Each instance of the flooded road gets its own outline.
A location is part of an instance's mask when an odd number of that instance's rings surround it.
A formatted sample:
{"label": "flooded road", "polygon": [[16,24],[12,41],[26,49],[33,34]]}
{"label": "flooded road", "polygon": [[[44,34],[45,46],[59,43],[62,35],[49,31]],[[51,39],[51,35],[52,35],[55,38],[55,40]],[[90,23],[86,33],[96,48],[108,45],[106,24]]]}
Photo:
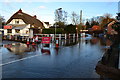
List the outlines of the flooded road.
{"label": "flooded road", "polygon": [[[102,57],[106,49],[106,47],[110,47],[108,46],[112,44],[111,43],[110,41],[106,41],[109,43],[106,43],[103,39],[95,38],[90,39],[86,38],[80,38],[82,39],[68,40],[64,40],[59,42],[59,48],[55,48],[55,44],[53,43],[51,43],[49,48],[43,48],[43,45],[41,44],[35,45],[37,46],[28,45],[21,43],[14,43],[3,44],[3,47],[0,48],[2,51],[2,56],[3,78],[97,78],[101,77],[95,72],[96,63],[97,64],[99,60],[101,60]],[[7,42],[2,42],[5,43]]]}

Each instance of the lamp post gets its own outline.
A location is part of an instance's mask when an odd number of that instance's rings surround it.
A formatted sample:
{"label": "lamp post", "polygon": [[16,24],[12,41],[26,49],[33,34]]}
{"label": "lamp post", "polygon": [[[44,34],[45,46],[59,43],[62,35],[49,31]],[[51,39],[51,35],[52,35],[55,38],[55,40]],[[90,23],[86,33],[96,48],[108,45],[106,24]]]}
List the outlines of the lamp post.
{"label": "lamp post", "polygon": [[55,24],[55,42],[56,40],[56,22]]}
{"label": "lamp post", "polygon": [[76,25],[76,30],[77,36],[78,38],[78,25]]}
{"label": "lamp post", "polygon": [[[58,22],[60,22],[60,19],[59,19],[60,18],[60,13],[58,12],[63,9],[61,8],[56,9],[56,14],[58,19],[57,20],[58,20]],[[57,27],[57,24],[55,23],[55,40],[56,40],[56,27]],[[59,11],[58,10],[59,10]],[[56,22],[57,22],[57,21]]]}

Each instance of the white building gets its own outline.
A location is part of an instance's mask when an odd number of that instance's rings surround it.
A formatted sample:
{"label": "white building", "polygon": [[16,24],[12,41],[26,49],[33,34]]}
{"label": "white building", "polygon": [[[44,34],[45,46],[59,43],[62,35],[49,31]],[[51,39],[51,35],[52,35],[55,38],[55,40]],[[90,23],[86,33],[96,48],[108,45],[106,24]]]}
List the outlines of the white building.
{"label": "white building", "polygon": [[42,21],[44,27],[46,28],[50,28],[52,26],[48,23],[50,22],[46,22]]}
{"label": "white building", "polygon": [[42,28],[43,30],[44,26],[42,22],[36,18],[36,14],[35,16],[31,16],[23,12],[22,11],[21,9],[18,11],[10,17],[10,18],[7,22],[6,24],[8,25],[4,26],[4,35],[9,35],[22,36],[26,36],[33,37],[33,34],[37,34],[42,33]]}

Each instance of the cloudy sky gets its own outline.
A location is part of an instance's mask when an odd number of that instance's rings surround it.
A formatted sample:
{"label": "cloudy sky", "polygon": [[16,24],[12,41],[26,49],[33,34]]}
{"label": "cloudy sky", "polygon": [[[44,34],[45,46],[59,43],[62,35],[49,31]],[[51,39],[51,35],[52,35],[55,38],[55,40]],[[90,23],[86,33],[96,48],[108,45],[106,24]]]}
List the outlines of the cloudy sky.
{"label": "cloudy sky", "polygon": [[118,12],[118,1],[116,0],[109,0],[109,3],[108,0],[105,1],[107,2],[94,2],[95,1],[93,0],[93,2],[79,2],[81,1],[76,0],[73,2],[69,0],[65,2],[62,1],[62,0],[58,2],[53,0],[52,1],[46,0],[39,1],[35,0],[34,1],[33,3],[33,1],[17,0],[3,0],[5,1],[0,1],[0,14],[2,17],[3,15],[6,20],[6,21],[17,11],[21,8],[25,14],[26,13],[29,14],[33,16],[33,15],[37,15],[37,18],[41,20],[41,21],[50,22],[51,24],[54,23],[54,13],[56,9],[61,8],[66,11],[68,12],[68,23],[72,22],[70,20],[70,16],[73,11],[77,13],[78,14],[80,14],[80,10],[84,11],[83,12],[83,18],[85,19],[89,19],[93,17],[100,16],[104,15],[105,13],[109,13],[113,15],[114,18]]}

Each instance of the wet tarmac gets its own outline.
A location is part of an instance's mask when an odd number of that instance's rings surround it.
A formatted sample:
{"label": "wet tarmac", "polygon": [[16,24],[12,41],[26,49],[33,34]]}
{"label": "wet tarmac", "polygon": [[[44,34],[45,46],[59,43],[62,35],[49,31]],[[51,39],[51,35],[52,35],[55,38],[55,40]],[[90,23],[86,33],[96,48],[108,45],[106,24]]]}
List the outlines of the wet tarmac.
{"label": "wet tarmac", "polygon": [[[59,48],[55,48],[55,44],[54,43],[50,43],[50,46],[46,48],[41,44],[35,45],[35,46],[23,44],[24,43],[18,43],[14,42],[10,43],[7,41],[3,41],[3,47],[0,48],[2,51],[2,65],[1,63],[2,70],[2,74],[3,78],[100,78],[100,76],[96,73],[95,68],[98,61],[102,59],[102,55],[103,56],[105,51],[112,43],[109,41],[103,39],[95,38],[87,39],[89,38],[80,38],[82,39],[78,39],[72,40],[74,39],[68,40],[63,40],[59,42]],[[106,41],[108,42],[105,42]]]}

